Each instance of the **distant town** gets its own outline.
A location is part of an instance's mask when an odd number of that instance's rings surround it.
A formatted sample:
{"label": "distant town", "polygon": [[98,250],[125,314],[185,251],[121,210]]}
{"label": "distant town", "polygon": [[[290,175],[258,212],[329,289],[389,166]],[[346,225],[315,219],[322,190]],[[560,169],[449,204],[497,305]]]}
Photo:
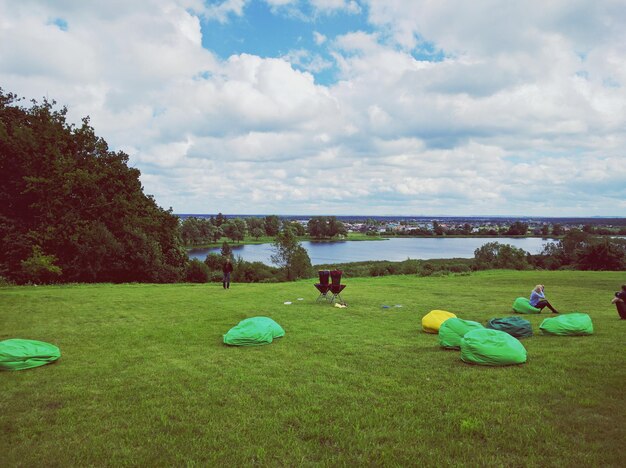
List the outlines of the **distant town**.
{"label": "distant town", "polygon": [[500,216],[496,217],[408,216],[334,216],[282,215],[246,215],[240,214],[232,215],[217,213],[219,214],[177,214],[183,221],[187,218],[211,219],[220,216],[226,220],[277,217],[282,221],[295,223],[307,228],[311,219],[318,218],[332,218],[340,222],[347,233],[364,233],[370,235],[426,236],[439,235],[451,235],[518,236],[528,235],[537,236],[561,236],[573,229],[599,235],[626,235],[626,218],[612,217],[565,217],[561,218],[549,217],[512,217]]}
{"label": "distant town", "polygon": [[342,221],[348,232],[376,232],[380,234],[415,235],[485,235],[489,236],[510,235],[560,236],[573,229],[577,229],[591,233],[602,235],[626,235],[626,219],[609,219],[587,218],[583,219],[505,218],[452,218],[442,217],[429,219],[419,218],[395,220],[381,220],[371,219],[364,221]]}
{"label": "distant town", "polygon": [[[341,237],[351,233],[358,233],[373,236],[520,236],[559,237],[574,229],[597,235],[626,235],[626,218],[604,218],[600,217],[574,218],[489,217],[415,216],[327,216],[285,215],[232,215],[217,213],[219,214],[179,214],[183,227],[183,238],[187,244],[201,243],[212,236],[217,241],[222,231],[230,238],[242,240],[246,232],[254,237],[262,236],[264,230],[266,235],[274,235],[279,227],[279,223],[288,223],[297,228],[297,234],[302,236],[307,235],[314,237]],[[198,230],[188,223],[194,219],[220,228],[210,235],[198,238],[194,233]],[[268,227],[268,221],[275,225],[273,230]],[[327,228],[319,228],[320,222]]]}

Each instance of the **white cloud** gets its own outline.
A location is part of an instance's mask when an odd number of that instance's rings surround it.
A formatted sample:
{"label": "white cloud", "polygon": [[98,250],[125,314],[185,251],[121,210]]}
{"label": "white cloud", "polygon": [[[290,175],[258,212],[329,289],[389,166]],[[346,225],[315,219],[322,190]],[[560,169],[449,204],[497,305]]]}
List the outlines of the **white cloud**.
{"label": "white cloud", "polygon": [[299,19],[303,21],[310,21],[313,19],[309,13],[307,7],[309,7],[314,17],[319,17],[325,15],[331,15],[338,12],[344,12],[350,14],[360,14],[362,10],[358,2],[354,0],[310,0],[306,1],[296,0],[264,0],[275,13],[279,13]]}
{"label": "white cloud", "polygon": [[297,4],[299,0],[265,0],[266,3],[272,7],[279,7],[289,5]]}
{"label": "white cloud", "polygon": [[345,11],[353,14],[357,14],[361,12],[361,8],[357,2],[353,0],[310,0],[310,2],[315,9],[320,12],[324,12]]}
{"label": "white cloud", "polygon": [[225,0],[220,3],[207,5],[203,10],[205,15],[208,19],[213,19],[218,21],[221,23],[226,23],[231,15],[242,16],[244,8],[248,2],[247,0]]}
{"label": "white cloud", "polygon": [[323,34],[320,33],[316,31],[314,31],[314,40],[317,45],[321,45],[325,43],[327,39],[327,37]]}
{"label": "white cloud", "polygon": [[282,58],[293,65],[306,71],[313,73],[318,73],[322,71],[333,67],[334,64],[330,61],[322,57],[321,55],[313,53],[306,49],[300,49],[296,50],[292,50]]}

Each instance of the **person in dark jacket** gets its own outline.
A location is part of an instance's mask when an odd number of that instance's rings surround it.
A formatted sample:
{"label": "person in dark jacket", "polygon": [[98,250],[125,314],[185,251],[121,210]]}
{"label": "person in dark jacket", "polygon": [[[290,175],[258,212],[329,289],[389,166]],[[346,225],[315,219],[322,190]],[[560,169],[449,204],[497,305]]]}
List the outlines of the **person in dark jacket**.
{"label": "person in dark jacket", "polygon": [[223,266],[223,288],[225,289],[229,289],[230,285],[230,280],[231,274],[233,270],[233,266],[229,258],[227,258]]}
{"label": "person in dark jacket", "polygon": [[611,303],[615,304],[619,315],[622,320],[626,320],[626,284],[622,284],[621,291],[616,292],[614,297]]}

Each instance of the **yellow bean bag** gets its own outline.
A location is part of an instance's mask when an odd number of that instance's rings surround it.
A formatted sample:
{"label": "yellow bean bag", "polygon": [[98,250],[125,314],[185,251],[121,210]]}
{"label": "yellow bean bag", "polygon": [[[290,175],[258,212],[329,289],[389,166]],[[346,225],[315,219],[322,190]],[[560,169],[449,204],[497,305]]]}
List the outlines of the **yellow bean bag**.
{"label": "yellow bean bag", "polygon": [[447,319],[452,318],[456,318],[456,315],[453,313],[441,310],[432,310],[422,318],[422,325],[423,329],[426,333],[430,333],[437,334],[441,326]]}

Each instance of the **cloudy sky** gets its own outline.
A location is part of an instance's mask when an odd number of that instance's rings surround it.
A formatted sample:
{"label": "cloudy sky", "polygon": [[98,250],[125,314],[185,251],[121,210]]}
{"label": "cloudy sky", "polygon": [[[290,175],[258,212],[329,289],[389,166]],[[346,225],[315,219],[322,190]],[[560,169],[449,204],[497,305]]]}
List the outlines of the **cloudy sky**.
{"label": "cloudy sky", "polygon": [[159,204],[178,213],[281,214],[450,215],[626,216],[626,9],[622,0],[438,0],[126,0],[90,1],[0,0],[0,87],[30,99],[47,97],[67,106],[73,123],[88,114],[97,133],[114,149],[129,153],[131,164],[141,170],[145,192],[154,195]]}

